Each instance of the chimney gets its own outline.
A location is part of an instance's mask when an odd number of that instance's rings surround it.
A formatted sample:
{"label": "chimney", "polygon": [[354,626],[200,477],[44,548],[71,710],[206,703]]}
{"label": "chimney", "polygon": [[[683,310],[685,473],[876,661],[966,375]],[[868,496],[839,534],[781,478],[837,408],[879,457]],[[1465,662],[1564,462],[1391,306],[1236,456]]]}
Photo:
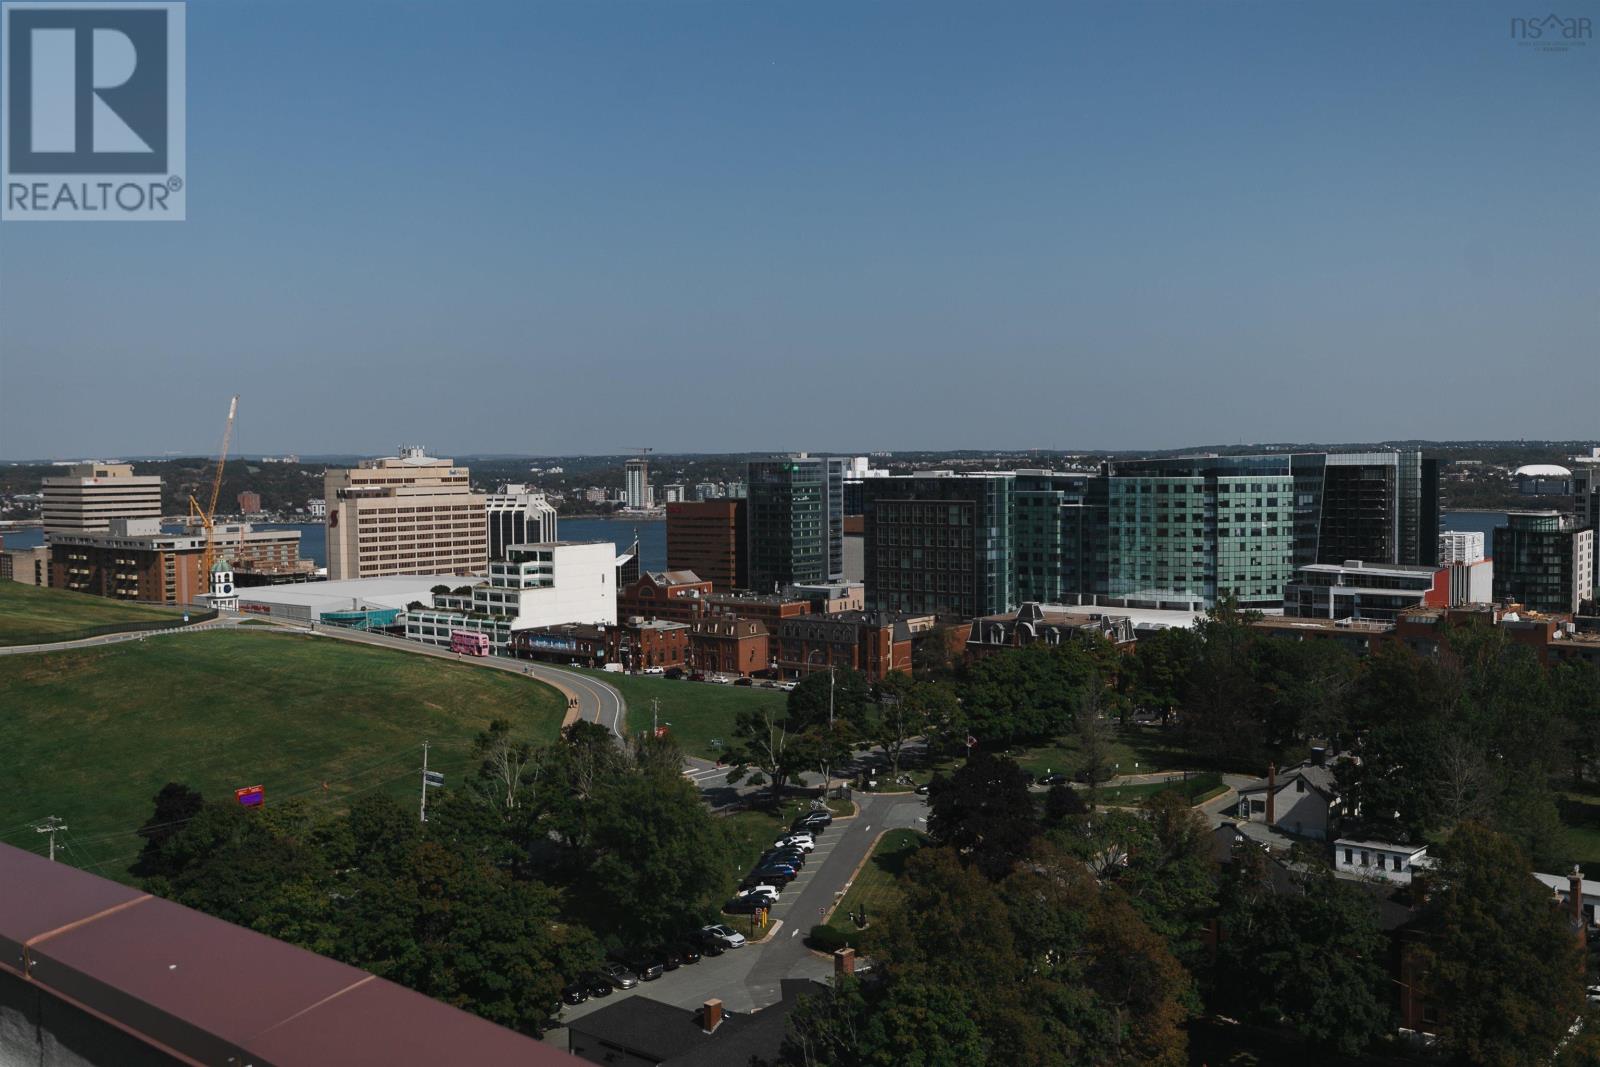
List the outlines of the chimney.
{"label": "chimney", "polygon": [[843,947],[834,952],[834,971],[836,976],[849,975],[853,974],[855,969],[855,949],[848,947]]}
{"label": "chimney", "polygon": [[1586,925],[1583,918],[1583,871],[1575,863],[1569,875],[1569,904],[1571,919],[1575,928],[1580,945],[1586,944]]}
{"label": "chimney", "polygon": [[703,1006],[702,1027],[705,1033],[713,1033],[721,1023],[723,1016],[723,1002],[717,998],[713,998],[706,1001]]}
{"label": "chimney", "polygon": [[1269,764],[1265,814],[1267,826],[1275,825],[1275,795],[1277,788],[1277,779],[1275,762]]}

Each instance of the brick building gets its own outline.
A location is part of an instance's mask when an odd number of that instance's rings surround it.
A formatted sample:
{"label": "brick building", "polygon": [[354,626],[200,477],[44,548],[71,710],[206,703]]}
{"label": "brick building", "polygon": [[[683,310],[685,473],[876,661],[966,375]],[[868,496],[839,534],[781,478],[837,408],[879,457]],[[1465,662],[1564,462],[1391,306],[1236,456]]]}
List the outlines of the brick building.
{"label": "brick building", "polygon": [[813,613],[814,609],[811,600],[778,594],[716,593],[707,598],[708,615],[761,621],[770,633],[775,634],[782,620]]}
{"label": "brick building", "polygon": [[609,629],[608,651],[612,662],[620,662],[627,671],[639,671],[651,668],[673,669],[686,667],[689,661],[691,624],[684,622],[632,617]]}
{"label": "brick building", "polygon": [[848,611],[834,614],[812,614],[784,619],[779,625],[777,658],[780,672],[787,677],[802,677],[814,670],[839,669],[859,670],[865,673],[870,681],[879,681],[893,673],[909,673],[912,669],[913,634],[933,630],[935,622],[933,616],[914,616],[885,612]]}
{"label": "brick building", "polygon": [[[190,527],[180,534],[162,533],[156,520],[113,519],[109,533],[51,534],[49,542],[49,586],[120,599],[169,604],[188,604],[209,591],[209,577],[201,572],[206,539],[203,529]],[[254,530],[247,524],[218,525],[213,532],[217,557],[244,565],[273,568],[292,567],[299,561],[299,530]]]}
{"label": "brick building", "polygon": [[668,503],[666,513],[667,564],[669,569],[692,571],[712,584],[717,592],[748,588],[746,537],[746,501],[736,499]]}
{"label": "brick building", "polygon": [[250,490],[246,490],[239,493],[237,498],[238,508],[241,515],[250,515],[259,513],[263,510],[260,494]]}
{"label": "brick building", "polygon": [[619,618],[637,617],[652,618],[688,623],[702,615],[707,601],[712,595],[712,583],[701,578],[696,572],[687,570],[641,572],[636,581],[618,586],[617,613]]}
{"label": "brick building", "polygon": [[692,622],[689,633],[690,667],[704,671],[749,676],[768,669],[770,664],[770,636],[766,625],[758,620],[727,617],[705,617]]}

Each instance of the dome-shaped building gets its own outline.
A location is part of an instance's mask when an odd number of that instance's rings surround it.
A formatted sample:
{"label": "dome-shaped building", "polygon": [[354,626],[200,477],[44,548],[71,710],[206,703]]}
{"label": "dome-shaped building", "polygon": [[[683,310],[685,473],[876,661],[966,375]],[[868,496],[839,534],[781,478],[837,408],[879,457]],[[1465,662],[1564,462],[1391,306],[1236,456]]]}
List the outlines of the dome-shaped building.
{"label": "dome-shaped building", "polygon": [[1572,474],[1568,468],[1553,464],[1529,464],[1518,468],[1513,474],[1522,495],[1539,496],[1570,495]]}

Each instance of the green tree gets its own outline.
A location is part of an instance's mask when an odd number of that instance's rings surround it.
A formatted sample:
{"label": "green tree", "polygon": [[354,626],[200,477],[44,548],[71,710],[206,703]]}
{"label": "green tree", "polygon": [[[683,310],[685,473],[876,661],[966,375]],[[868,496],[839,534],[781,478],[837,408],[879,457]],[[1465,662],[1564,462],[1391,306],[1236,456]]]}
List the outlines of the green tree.
{"label": "green tree", "polygon": [[1461,1061],[1504,1067],[1547,1063],[1584,1005],[1584,971],[1580,945],[1564,911],[1552,903],[1550,891],[1532,877],[1529,857],[1508,837],[1473,822],[1459,826],[1439,851],[1439,863],[1419,926],[1425,935],[1421,943],[1419,993],[1439,1009],[1441,1045]]}
{"label": "green tree", "polygon": [[863,725],[862,736],[882,751],[889,763],[891,777],[900,773],[902,753],[907,742],[926,734],[937,724],[949,722],[959,715],[959,707],[953,688],[941,682],[916,681],[905,675],[895,674],[883,680],[873,690],[874,701]]}
{"label": "green tree", "polygon": [[832,670],[817,668],[802,678],[788,694],[787,709],[789,722],[803,729],[826,725],[830,717],[830,693],[831,689],[832,717],[836,722],[842,720],[856,726],[861,725],[867,717],[873,702],[871,687],[864,672],[847,668]]}
{"label": "green tree", "polygon": [[1211,998],[1224,1013],[1274,1025],[1288,1024],[1320,1047],[1330,1047],[1347,1056],[1362,1052],[1392,1028],[1388,973],[1384,965],[1387,943],[1377,926],[1376,901],[1361,888],[1338,881],[1327,868],[1311,866],[1279,879],[1283,884],[1275,887],[1268,875],[1269,860],[1254,846],[1242,846],[1223,880],[1218,920],[1222,936],[1216,954]]}
{"label": "green tree", "polygon": [[576,888],[582,913],[589,916],[593,928],[615,933],[631,946],[667,939],[696,923],[722,881],[717,859],[722,840],[720,831],[693,787],[677,773],[668,776],[636,774],[619,779],[594,801],[588,857]]}
{"label": "green tree", "polygon": [[137,832],[144,841],[143,849],[133,869],[134,873],[142,877],[168,873],[163,867],[160,856],[163,845],[183,828],[204,806],[202,794],[181,783],[169,782],[153,797],[154,811]]}
{"label": "green tree", "polygon": [[1121,676],[1123,692],[1133,705],[1160,714],[1163,725],[1168,723],[1173,712],[1182,705],[1190,683],[1190,671],[1197,652],[1198,638],[1194,630],[1181,627],[1166,627],[1139,638]]}
{"label": "green tree", "polygon": [[737,713],[732,734],[732,743],[725,748],[721,759],[732,766],[726,780],[734,785],[747,779],[753,784],[770,783],[770,801],[774,804],[780,803],[785,787],[790,779],[816,764],[815,741],[790,723],[786,715],[765,702],[760,707]]}
{"label": "green tree", "polygon": [[1028,789],[1027,778],[1014,761],[981,752],[970,759],[951,776],[937,775],[930,786],[929,833],[937,843],[951,845],[965,862],[970,862],[991,879],[1003,877],[1027,853],[1038,830],[1038,816]]}

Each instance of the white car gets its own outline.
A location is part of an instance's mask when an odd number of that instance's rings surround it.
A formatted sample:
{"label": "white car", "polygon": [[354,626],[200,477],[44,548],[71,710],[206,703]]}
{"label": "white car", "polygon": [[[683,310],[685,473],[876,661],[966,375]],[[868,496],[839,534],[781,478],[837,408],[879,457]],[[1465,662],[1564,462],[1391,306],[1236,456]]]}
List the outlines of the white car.
{"label": "white car", "polygon": [[744,936],[730,927],[723,924],[713,924],[702,928],[702,935],[718,942],[725,948],[730,949],[743,947],[747,941]]}
{"label": "white car", "polygon": [[780,895],[780,891],[779,887],[769,884],[759,884],[738,893],[737,895],[742,898],[754,895],[767,895],[777,899]]}
{"label": "white car", "polygon": [[813,851],[815,847],[815,841],[808,835],[787,835],[774,842],[772,848],[797,848],[806,853]]}

